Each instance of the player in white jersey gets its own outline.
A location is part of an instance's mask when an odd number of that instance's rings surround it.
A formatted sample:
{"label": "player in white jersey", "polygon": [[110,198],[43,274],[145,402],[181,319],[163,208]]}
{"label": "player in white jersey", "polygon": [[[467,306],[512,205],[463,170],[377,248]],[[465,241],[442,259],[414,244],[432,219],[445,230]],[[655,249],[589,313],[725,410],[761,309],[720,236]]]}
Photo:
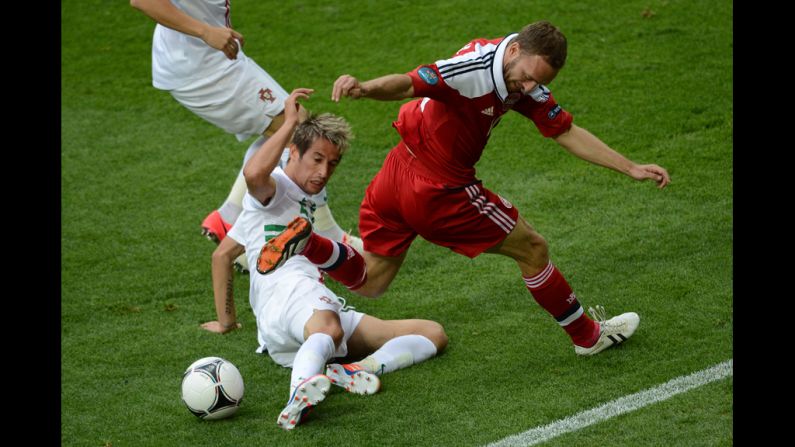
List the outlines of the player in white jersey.
{"label": "player in white jersey", "polygon": [[[348,308],[343,300],[325,286],[321,270],[302,256],[296,255],[283,264],[279,270],[268,276],[256,274],[250,276],[250,303],[257,322],[258,352],[267,352],[276,363],[292,368],[290,394],[287,406],[277,417],[277,424],[285,430],[295,428],[306,409],[323,401],[332,383],[356,394],[372,394],[381,387],[378,375],[415,364],[432,357],[445,348],[447,338],[441,325],[431,320],[381,320]],[[240,217],[213,254],[212,270],[215,306],[218,319],[201,325],[207,330],[223,334],[238,327],[233,296],[231,260],[245,251],[251,263],[255,261],[266,241],[288,230],[312,231],[308,228],[292,228],[288,225],[297,215],[311,220],[316,209],[316,202],[348,146],[350,127],[344,119],[328,114],[308,118],[299,124],[298,98],[307,98],[312,89],[296,89],[285,101],[285,120],[283,125],[253,156],[243,168],[247,188]],[[363,262],[362,255],[347,244],[337,243],[334,249],[346,253],[346,259]],[[289,159],[284,169],[277,167],[281,154],[291,137]],[[351,364],[327,363],[333,358],[365,358]],[[321,268],[333,275],[335,265],[325,265]]]}
{"label": "player in white jersey", "polygon": [[[152,47],[152,79],[154,87],[168,91],[177,101],[195,114],[243,141],[253,136],[259,136],[250,146],[244,157],[244,163],[283,122],[283,105],[287,93],[274,79],[243,52],[244,37],[231,27],[229,0],[131,0],[131,5],[156,21]],[[224,203],[206,217],[202,223],[202,234],[217,243],[223,239],[241,212],[245,183],[241,170]],[[325,190],[317,205],[315,231],[337,241],[348,242],[361,251],[361,240],[343,231],[335,221],[327,205]],[[241,256],[238,263],[242,270],[247,270],[245,257]],[[301,109],[301,118],[305,119],[307,112]]]}

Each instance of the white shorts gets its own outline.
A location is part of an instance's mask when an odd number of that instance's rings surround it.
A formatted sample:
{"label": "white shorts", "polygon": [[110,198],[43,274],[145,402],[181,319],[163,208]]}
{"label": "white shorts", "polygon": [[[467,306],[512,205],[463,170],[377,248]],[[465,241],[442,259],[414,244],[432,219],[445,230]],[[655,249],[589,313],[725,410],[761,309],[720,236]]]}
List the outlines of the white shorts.
{"label": "white shorts", "polygon": [[270,296],[263,308],[256,314],[258,333],[258,339],[260,346],[256,351],[260,353],[266,350],[275,362],[285,367],[291,367],[296,353],[304,341],[304,326],[315,310],[330,310],[339,314],[344,336],[333,357],[343,357],[347,355],[347,341],[356,329],[364,314],[348,308],[344,301],[321,283],[305,276],[291,275],[282,279],[267,292]]}
{"label": "white shorts", "polygon": [[231,65],[223,75],[212,80],[202,79],[181,88],[169,91],[176,100],[197,115],[229,133],[235,134],[239,142],[255,135],[261,135],[270,124],[274,117],[283,111],[284,101],[289,95],[274,79],[251,59],[240,53],[242,58],[238,63]]}

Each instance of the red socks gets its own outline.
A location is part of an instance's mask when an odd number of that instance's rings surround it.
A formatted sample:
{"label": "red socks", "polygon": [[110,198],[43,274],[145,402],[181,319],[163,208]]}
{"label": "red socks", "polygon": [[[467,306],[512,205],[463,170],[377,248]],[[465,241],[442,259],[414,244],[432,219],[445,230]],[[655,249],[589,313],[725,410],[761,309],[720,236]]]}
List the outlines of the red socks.
{"label": "red socks", "polygon": [[568,334],[576,345],[590,348],[599,338],[599,325],[586,315],[571,288],[557,268],[550,261],[544,270],[531,278],[523,277],[527,287],[539,305],[552,315]]}
{"label": "red socks", "polygon": [[366,264],[362,255],[347,244],[336,242],[312,232],[307,243],[300,254],[304,256],[334,279],[343,284],[349,289],[354,290],[362,286],[367,281],[367,273]]}

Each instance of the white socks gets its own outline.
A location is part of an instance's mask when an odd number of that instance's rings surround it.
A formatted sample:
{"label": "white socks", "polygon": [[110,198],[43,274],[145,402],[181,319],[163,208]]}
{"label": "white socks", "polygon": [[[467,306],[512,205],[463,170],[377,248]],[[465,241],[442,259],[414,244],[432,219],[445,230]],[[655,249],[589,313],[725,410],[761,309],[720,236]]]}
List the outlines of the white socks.
{"label": "white socks", "polygon": [[324,372],[326,363],[333,355],[336,349],[332,337],[323,333],[314,333],[309,336],[301,346],[297,352],[293,362],[291,380],[290,392],[291,396],[295,387],[304,380],[317,374]]}
{"label": "white socks", "polygon": [[[242,211],[242,199],[247,189],[243,173],[243,166],[241,168],[227,198],[218,211],[226,222],[231,225],[236,221]],[[262,145],[268,139],[260,135],[249,147],[244,157],[243,165],[244,167],[246,163]]]}
{"label": "white socks", "polygon": [[436,346],[426,337],[419,335],[406,335],[394,338],[388,341],[378,350],[363,360],[355,363],[361,366],[368,372],[380,375],[410,366],[424,361],[436,355],[437,351]]}

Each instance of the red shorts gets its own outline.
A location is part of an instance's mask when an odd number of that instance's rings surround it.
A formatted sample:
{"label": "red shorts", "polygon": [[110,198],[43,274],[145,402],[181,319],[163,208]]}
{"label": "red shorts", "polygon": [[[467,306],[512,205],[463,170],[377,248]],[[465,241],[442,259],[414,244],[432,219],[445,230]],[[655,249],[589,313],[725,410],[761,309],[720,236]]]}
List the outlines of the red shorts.
{"label": "red shorts", "polygon": [[389,152],[381,169],[368,186],[360,209],[359,228],[365,250],[383,256],[398,256],[407,250],[417,234],[431,242],[472,258],[504,240],[514,227],[519,214],[517,209],[505,199],[485,188],[477,181],[469,185],[452,188],[418,174],[411,164],[419,163],[401,142]]}

